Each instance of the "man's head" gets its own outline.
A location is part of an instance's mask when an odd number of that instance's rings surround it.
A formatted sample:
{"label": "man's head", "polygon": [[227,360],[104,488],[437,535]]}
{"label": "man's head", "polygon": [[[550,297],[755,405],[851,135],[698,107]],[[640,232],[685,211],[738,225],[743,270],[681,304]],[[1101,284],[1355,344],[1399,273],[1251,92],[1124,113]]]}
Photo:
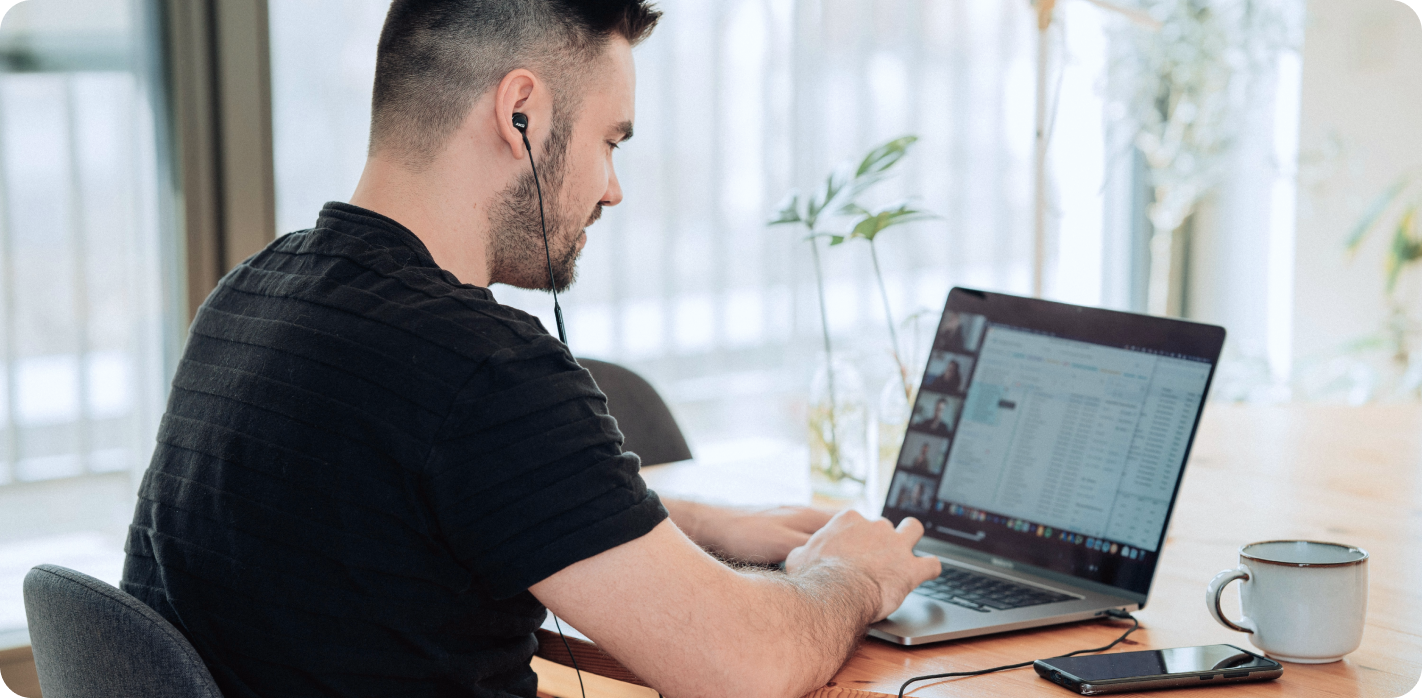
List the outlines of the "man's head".
{"label": "man's head", "polygon": [[[369,154],[413,172],[442,168],[441,158],[470,153],[485,161],[478,166],[498,171],[498,192],[484,212],[490,226],[486,258],[490,281],[531,288],[548,288],[537,192],[519,131],[510,124],[513,111],[528,115],[528,136],[538,168],[557,286],[564,287],[572,282],[573,264],[584,240],[582,229],[600,215],[601,207],[619,202],[622,196],[611,164],[611,150],[631,133],[635,83],[630,48],[649,34],[661,14],[642,0],[394,0],[379,40]],[[471,201],[486,197],[486,192],[468,191]],[[493,149],[476,147],[475,140],[499,146]],[[481,184],[489,182],[489,173],[478,173]],[[495,149],[499,158],[484,157]]]}
{"label": "man's head", "polygon": [[934,421],[941,421],[945,409],[948,401],[944,398],[940,398],[934,404],[933,415]]}

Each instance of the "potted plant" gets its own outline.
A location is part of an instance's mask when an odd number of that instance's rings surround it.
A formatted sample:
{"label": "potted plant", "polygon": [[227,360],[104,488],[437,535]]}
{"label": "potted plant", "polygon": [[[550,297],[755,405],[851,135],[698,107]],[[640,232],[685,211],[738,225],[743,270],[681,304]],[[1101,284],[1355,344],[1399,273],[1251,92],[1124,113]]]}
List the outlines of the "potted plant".
{"label": "potted plant", "polygon": [[823,239],[832,247],[857,238],[867,242],[889,331],[891,353],[897,369],[898,382],[906,404],[911,400],[912,391],[875,245],[876,237],[888,228],[929,217],[906,202],[870,210],[857,201],[863,193],[886,178],[893,167],[901,161],[918,137],[909,135],[889,141],[869,151],[854,168],[847,163],[837,167],[811,195],[803,199],[798,191],[791,190],[769,225],[793,225],[803,229],[811,251],[819,303],[824,359],[812,383],[812,393],[808,413],[812,482],[819,493],[834,496],[852,496],[863,489],[868,469],[867,428],[867,405],[862,394],[862,381],[851,365],[836,358],[828,320],[820,246]]}

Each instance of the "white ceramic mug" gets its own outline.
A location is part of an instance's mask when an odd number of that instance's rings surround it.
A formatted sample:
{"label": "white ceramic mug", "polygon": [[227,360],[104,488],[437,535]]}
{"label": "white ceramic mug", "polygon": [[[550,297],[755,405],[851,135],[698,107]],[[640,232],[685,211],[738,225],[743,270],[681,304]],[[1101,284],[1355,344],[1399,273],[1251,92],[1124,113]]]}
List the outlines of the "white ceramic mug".
{"label": "white ceramic mug", "polygon": [[[1216,575],[1207,588],[1205,601],[1210,614],[1228,629],[1248,633],[1252,644],[1275,659],[1301,663],[1325,663],[1339,660],[1359,646],[1363,632],[1367,599],[1367,552],[1357,547],[1312,541],[1267,541],[1241,546],[1239,567]],[[1225,587],[1234,580],[1242,580],[1239,589],[1242,617],[1237,623],[1223,616],[1219,599]]]}

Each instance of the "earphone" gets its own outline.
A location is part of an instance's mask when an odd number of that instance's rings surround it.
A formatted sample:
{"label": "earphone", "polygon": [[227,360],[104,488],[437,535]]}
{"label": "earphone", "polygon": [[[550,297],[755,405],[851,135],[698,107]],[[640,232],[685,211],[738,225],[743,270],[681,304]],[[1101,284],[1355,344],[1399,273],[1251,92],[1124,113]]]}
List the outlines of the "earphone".
{"label": "earphone", "polygon": [[[521,133],[524,145],[528,153],[539,201],[540,217],[545,245],[545,255],[548,265],[550,288],[553,292],[555,317],[560,339],[567,346],[567,341],[563,318],[557,296],[556,282],[551,261],[541,189],[531,148],[527,135],[528,119],[525,114],[515,112],[512,116],[512,124]],[[562,631],[558,618],[554,615],[555,626],[571,661],[579,682],[580,692],[586,698],[586,694],[580,670],[575,657]],[[662,698],[660,692],[657,698]]]}
{"label": "earphone", "polygon": [[567,340],[563,316],[559,305],[555,278],[552,265],[541,189],[531,148],[527,135],[528,119],[525,114],[515,112],[512,116],[512,124],[521,133],[523,142],[528,153],[538,197],[543,238],[545,243],[545,256],[547,261],[550,286],[553,295],[555,318],[560,340],[567,346]]}
{"label": "earphone", "polygon": [[[512,116],[512,124],[519,131],[528,154],[538,196],[541,222],[551,290],[553,294],[555,318],[560,340],[567,346],[567,341],[563,318],[557,296],[556,282],[551,261],[541,189],[531,148],[527,135],[528,119],[525,114],[515,112]],[[580,691],[585,698],[586,694],[583,684],[580,669],[577,665],[576,659],[562,631],[556,615],[553,616],[560,638],[576,672],[579,681]]]}

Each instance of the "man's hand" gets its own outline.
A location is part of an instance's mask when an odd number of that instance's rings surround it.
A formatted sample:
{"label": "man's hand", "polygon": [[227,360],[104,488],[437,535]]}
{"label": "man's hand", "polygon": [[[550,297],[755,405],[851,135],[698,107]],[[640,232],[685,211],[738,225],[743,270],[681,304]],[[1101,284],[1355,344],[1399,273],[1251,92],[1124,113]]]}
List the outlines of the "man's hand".
{"label": "man's hand", "polygon": [[941,562],[935,557],[914,555],[913,548],[924,532],[922,524],[912,516],[904,518],[896,529],[884,518],[868,521],[856,511],[848,510],[837,514],[804,545],[791,551],[786,561],[786,571],[792,575],[820,564],[831,564],[843,569],[866,575],[877,589],[879,597],[878,610],[873,620],[883,619],[899,607],[907,595],[920,584],[936,577],[941,573]]}
{"label": "man's hand", "polygon": [[833,514],[808,507],[786,506],[767,508],[741,508],[723,507],[665,498],[664,503],[674,523],[699,545],[723,557],[745,562],[764,564],[784,561],[791,551],[806,544],[812,536],[831,520]]}
{"label": "man's hand", "polygon": [[[674,520],[662,522],[644,536],[571,565],[529,588],[533,595],[664,695],[726,695],[741,698],[776,698],[802,695],[829,680],[854,648],[867,623],[887,617],[917,585],[940,574],[941,565],[936,557],[918,557],[912,552],[924,529],[916,519],[906,518],[896,530],[886,519],[868,521],[854,510],[833,515],[807,508],[736,509],[663,499]],[[729,567],[712,558],[701,547],[741,559],[767,562],[786,558],[786,573]]]}
{"label": "man's hand", "polygon": [[863,635],[865,624],[892,611],[915,585],[939,573],[938,559],[914,557],[911,550],[921,528],[910,518],[896,531],[883,519],[871,522],[854,512],[843,512],[791,554],[785,573],[726,567],[698,547],[671,521],[664,521],[646,535],[569,566],[529,588],[535,597],[664,695],[721,695],[742,698],[781,698],[801,695],[828,682]]}

